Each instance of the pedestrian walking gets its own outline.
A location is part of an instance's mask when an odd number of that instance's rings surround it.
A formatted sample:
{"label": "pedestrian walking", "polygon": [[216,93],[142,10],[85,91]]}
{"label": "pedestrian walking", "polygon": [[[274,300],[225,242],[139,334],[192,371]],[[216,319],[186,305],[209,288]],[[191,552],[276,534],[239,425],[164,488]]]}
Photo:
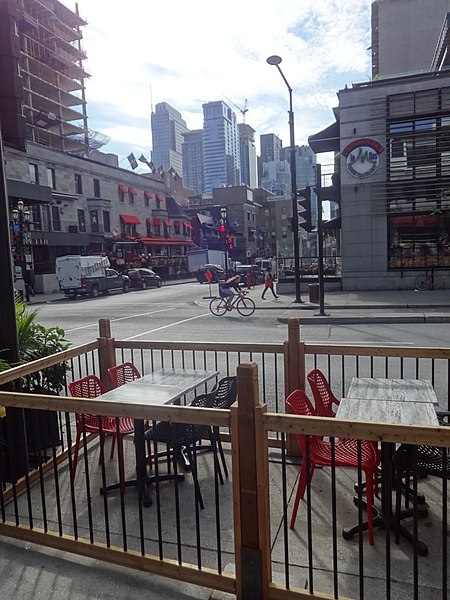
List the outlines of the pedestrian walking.
{"label": "pedestrian walking", "polygon": [[274,287],[274,283],[271,266],[269,266],[266,270],[264,281],[264,289],[261,297],[263,300],[268,289],[270,289],[275,299],[279,297],[275,292]]}

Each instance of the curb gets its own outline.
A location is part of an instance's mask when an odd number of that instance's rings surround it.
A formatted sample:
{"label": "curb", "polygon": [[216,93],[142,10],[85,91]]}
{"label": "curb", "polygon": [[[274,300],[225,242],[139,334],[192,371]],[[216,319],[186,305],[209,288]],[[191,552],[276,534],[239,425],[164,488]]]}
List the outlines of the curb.
{"label": "curb", "polygon": [[403,313],[397,313],[393,314],[365,315],[354,316],[356,315],[338,315],[326,314],[324,317],[318,314],[305,316],[301,314],[297,315],[281,315],[276,319],[283,324],[287,324],[290,318],[298,318],[301,324],[353,324],[398,323],[416,324],[419,323],[446,323],[450,322],[450,315],[439,314],[435,315],[423,313],[419,313],[414,315],[406,315]]}

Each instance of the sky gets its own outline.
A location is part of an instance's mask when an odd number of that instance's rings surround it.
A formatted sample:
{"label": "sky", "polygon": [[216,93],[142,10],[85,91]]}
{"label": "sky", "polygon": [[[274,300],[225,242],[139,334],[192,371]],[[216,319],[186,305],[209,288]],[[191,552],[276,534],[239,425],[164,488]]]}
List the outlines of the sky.
{"label": "sky", "polygon": [[[138,157],[142,153],[149,159],[152,146],[150,118],[152,108],[159,102],[167,102],[180,112],[189,129],[201,129],[203,124],[202,103],[223,100],[237,113],[238,122],[242,122],[241,110],[247,107],[245,121],[255,129],[256,147],[259,155],[259,135],[273,132],[281,138],[284,146],[289,146],[289,91],[276,67],[268,65],[265,59],[274,54],[282,57],[281,69],[292,90],[296,145],[306,144],[309,136],[334,122],[332,108],[338,106],[337,91],[343,87],[370,79],[371,67],[370,0],[228,0],[224,3],[207,0],[166,0],[162,3],[151,0],[78,0],[79,13],[88,23],[83,29],[83,47],[87,55],[86,67],[91,75],[86,84],[86,93],[89,127],[112,138],[101,150],[119,154],[120,166],[128,168],[126,156],[132,152]],[[62,0],[70,9],[75,10],[75,1]],[[148,169],[141,163],[138,172]]]}

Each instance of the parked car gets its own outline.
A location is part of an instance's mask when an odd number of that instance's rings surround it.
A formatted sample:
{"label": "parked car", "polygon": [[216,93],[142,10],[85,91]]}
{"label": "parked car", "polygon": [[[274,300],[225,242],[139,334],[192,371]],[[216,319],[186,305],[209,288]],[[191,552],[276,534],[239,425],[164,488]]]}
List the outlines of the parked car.
{"label": "parked car", "polygon": [[264,272],[256,265],[240,265],[235,271],[241,276],[241,280],[247,284],[247,286],[260,284],[260,283],[264,282]]}
{"label": "parked car", "polygon": [[146,268],[127,269],[126,273],[130,279],[130,284],[132,289],[145,289],[149,287],[156,287],[160,288],[163,284],[162,278],[150,269]]}
{"label": "parked car", "polygon": [[225,272],[222,266],[214,264],[206,264],[199,268],[197,274],[197,278],[198,282],[203,283],[207,283],[208,281],[206,277],[206,274],[208,270],[211,272],[212,276],[211,282],[216,283],[221,279],[225,279]]}

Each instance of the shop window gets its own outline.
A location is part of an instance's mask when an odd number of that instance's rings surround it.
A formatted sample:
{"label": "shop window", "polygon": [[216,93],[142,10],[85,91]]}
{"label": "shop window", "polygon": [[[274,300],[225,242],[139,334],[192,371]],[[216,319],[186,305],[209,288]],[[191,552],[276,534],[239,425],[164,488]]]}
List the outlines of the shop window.
{"label": "shop window", "polygon": [[51,167],[47,167],[47,175],[48,185],[52,188],[50,189],[56,190],[56,176],[55,169]]}
{"label": "shop window", "polygon": [[99,198],[100,198],[101,194],[100,187],[100,180],[96,178],[93,179],[94,193],[94,197]]}
{"label": "shop window", "polygon": [[90,218],[91,232],[95,233],[99,233],[99,228],[98,211],[96,210],[91,210],[89,213]]}
{"label": "shop window", "polygon": [[39,176],[38,165],[34,163],[29,163],[29,167],[30,181],[33,184],[39,184]]}
{"label": "shop window", "polygon": [[80,232],[86,232],[86,230],[85,211],[83,209],[79,209],[77,210],[78,220],[78,228]]}
{"label": "shop window", "polygon": [[104,232],[111,232],[110,218],[110,214],[109,211],[103,211],[103,222]]}
{"label": "shop window", "polygon": [[76,174],[74,175],[75,183],[75,191],[76,193],[81,195],[83,193],[82,186],[82,177],[80,174]]}

